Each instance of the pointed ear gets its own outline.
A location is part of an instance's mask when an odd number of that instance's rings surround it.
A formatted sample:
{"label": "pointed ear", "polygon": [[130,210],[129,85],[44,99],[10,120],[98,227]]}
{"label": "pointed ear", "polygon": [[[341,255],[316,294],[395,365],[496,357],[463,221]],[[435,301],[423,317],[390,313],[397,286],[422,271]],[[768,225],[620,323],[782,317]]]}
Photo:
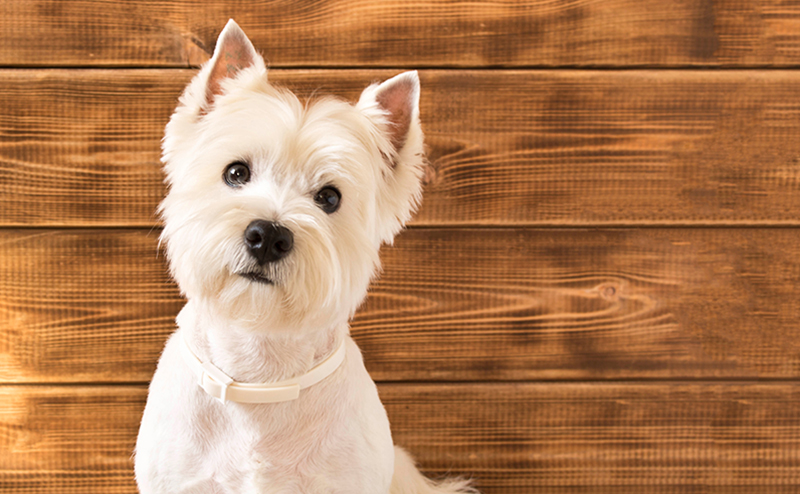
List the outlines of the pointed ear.
{"label": "pointed ear", "polygon": [[263,66],[263,60],[257,52],[248,38],[236,22],[230,19],[219,36],[212,59],[208,63],[212,66],[206,84],[206,107],[212,104],[217,96],[223,93],[222,81],[235,77],[238,72],[259,63]]}
{"label": "pointed ear", "polygon": [[410,218],[420,202],[422,187],[421,180],[425,170],[424,141],[419,115],[420,82],[416,70],[400,74],[380,84],[375,84],[366,88],[362,94],[357,106],[374,125],[377,149],[382,156],[381,171],[376,207],[376,233],[380,242],[389,243]]}
{"label": "pointed ear", "polygon": [[362,94],[359,104],[364,105],[376,104],[385,115],[389,123],[388,136],[395,152],[399,153],[405,145],[412,127],[418,123],[420,85],[417,71],[409,71],[394,77],[378,85],[367,88]]}

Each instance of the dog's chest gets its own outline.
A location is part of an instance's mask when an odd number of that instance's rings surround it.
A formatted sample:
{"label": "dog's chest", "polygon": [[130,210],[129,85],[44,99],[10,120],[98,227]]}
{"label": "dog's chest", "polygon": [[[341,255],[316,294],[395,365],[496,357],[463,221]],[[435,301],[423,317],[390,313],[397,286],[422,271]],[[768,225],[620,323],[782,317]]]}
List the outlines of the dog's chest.
{"label": "dog's chest", "polygon": [[388,427],[380,426],[378,419],[374,424],[349,419],[336,412],[337,409],[352,414],[341,406],[332,405],[325,414],[303,410],[290,404],[271,412],[264,410],[254,413],[233,408],[227,415],[227,427],[218,430],[206,440],[211,442],[215,465],[209,465],[206,471],[214,471],[214,477],[225,492],[258,493],[373,493],[376,486],[387,485],[392,471],[391,442]]}
{"label": "dog's chest", "polygon": [[[313,416],[294,410],[290,406],[272,415],[266,412],[242,416],[236,413],[230,413],[231,431],[214,439],[216,454],[220,454],[227,461],[216,466],[215,477],[229,492],[288,493],[306,493],[359,492],[354,486],[373,486],[381,483],[377,451],[371,451],[356,423],[338,420],[335,414]],[[287,422],[283,417],[292,417]]]}
{"label": "dog's chest", "polygon": [[393,467],[393,450],[388,420],[354,343],[339,376],[304,391],[299,400],[279,404],[251,405],[232,403],[223,404],[205,394],[196,384],[194,377],[177,357],[174,339],[167,346],[154,378],[143,423],[144,436],[140,434],[139,452],[151,461],[137,466],[137,475],[141,482],[164,486],[146,492],[239,493],[263,493],[352,494],[388,491]]}

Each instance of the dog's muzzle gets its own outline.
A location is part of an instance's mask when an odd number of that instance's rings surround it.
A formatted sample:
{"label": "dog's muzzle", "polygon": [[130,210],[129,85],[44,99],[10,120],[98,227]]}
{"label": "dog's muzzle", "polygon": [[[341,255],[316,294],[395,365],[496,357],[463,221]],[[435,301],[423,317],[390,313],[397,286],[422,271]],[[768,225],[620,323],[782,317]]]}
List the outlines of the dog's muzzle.
{"label": "dog's muzzle", "polygon": [[300,391],[322,381],[339,368],[345,359],[346,349],[344,339],[334,352],[317,366],[301,376],[291,379],[273,383],[261,383],[257,384],[236,382],[220,369],[209,362],[202,362],[191,350],[185,338],[181,336],[184,360],[197,377],[198,383],[208,394],[224,403],[230,401],[241,403],[273,403],[291,401],[299,398]]}

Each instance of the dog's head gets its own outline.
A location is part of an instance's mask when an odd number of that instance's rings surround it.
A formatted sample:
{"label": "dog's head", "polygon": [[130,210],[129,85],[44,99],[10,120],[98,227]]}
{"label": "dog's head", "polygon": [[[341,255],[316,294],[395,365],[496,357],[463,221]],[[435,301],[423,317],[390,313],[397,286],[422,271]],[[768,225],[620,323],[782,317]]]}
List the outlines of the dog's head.
{"label": "dog's head", "polygon": [[350,317],[366,295],[367,285],[379,266],[379,245],[391,241],[416,208],[420,198],[423,169],[423,138],[418,117],[419,82],[415,72],[408,72],[366,88],[355,105],[333,98],[316,98],[304,104],[295,95],[268,82],[266,65],[241,29],[231,20],[220,35],[214,55],[187,87],[166,129],[163,158],[169,191],[160,208],[164,223],[162,238],[166,243],[172,273],[186,297],[199,299],[244,326],[273,328],[277,330],[310,330],[330,327]]}

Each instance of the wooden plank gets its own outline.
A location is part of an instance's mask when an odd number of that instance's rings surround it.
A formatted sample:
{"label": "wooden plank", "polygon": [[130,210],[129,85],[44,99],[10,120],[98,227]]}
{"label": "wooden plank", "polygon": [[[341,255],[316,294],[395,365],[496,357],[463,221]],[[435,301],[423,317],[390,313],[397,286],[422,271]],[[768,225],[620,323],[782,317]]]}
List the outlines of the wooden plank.
{"label": "wooden plank", "polygon": [[[471,474],[485,494],[612,493],[643,494],[677,492],[729,494],[793,492],[800,486],[800,386],[796,383],[660,383],[648,384],[590,383],[554,384],[381,384],[378,388],[391,420],[395,442],[409,448],[429,476]],[[0,486],[4,493],[135,493],[131,456],[146,395],[144,386],[12,386],[0,386]]]}
{"label": "wooden plank", "polygon": [[162,178],[159,169],[160,141],[165,125],[189,74],[178,74],[175,81],[168,72],[159,74],[135,71],[110,71],[94,72],[72,71],[5,71],[0,84],[0,208],[4,223],[19,225],[122,225],[155,223],[154,208],[163,196]]}
{"label": "wooden plank", "polygon": [[368,2],[333,0],[314,2],[247,2],[215,1],[104,2],[100,0],[61,1],[55,0],[18,0],[0,5],[0,64],[10,66],[188,66],[205,61],[228,17],[235,17],[273,66],[414,66],[418,67],[541,66],[788,66],[800,63],[800,9],[795,3],[781,0],[719,0],[703,2],[662,2],[657,0],[557,1],[480,2],[431,0]]}
{"label": "wooden plank", "polygon": [[[384,272],[351,326],[374,378],[381,381],[678,378],[797,378],[800,374],[800,340],[796,337],[800,306],[795,301],[800,278],[800,229],[661,229],[621,230],[414,229],[403,233],[392,248],[383,249]],[[0,382],[145,382],[149,379],[181,302],[157,250],[156,232],[119,230],[21,231],[3,231],[0,259]]]}
{"label": "wooden plank", "polygon": [[[423,71],[422,116],[435,174],[426,189],[422,208],[414,221],[415,225],[576,225],[800,225],[800,78],[798,72],[599,71]],[[0,226],[151,226],[158,222],[153,212],[164,192],[159,163],[159,148],[164,126],[191,71],[90,71],[0,71]],[[272,71],[271,79],[286,82],[305,95],[318,88],[353,99],[370,81],[393,75],[395,71],[321,71]]]}
{"label": "wooden plank", "polygon": [[133,475],[132,453],[146,396],[146,387],[129,387],[92,386],[88,387],[43,387],[5,386],[0,389],[0,488],[3,493],[105,493],[109,494],[136,493]]}

